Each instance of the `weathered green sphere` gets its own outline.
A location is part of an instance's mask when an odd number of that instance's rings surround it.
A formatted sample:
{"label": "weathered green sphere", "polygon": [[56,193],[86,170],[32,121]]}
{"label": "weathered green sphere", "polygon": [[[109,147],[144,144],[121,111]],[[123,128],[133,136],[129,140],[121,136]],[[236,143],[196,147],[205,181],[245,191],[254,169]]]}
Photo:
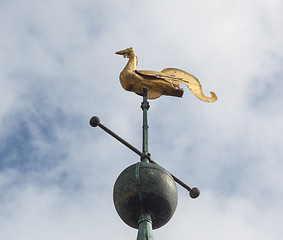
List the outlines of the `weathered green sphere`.
{"label": "weathered green sphere", "polygon": [[128,167],[121,173],[115,183],[113,193],[114,204],[117,211],[122,220],[128,225],[137,229],[139,219],[142,209],[151,215],[153,229],[156,229],[166,224],[170,220],[174,213],[178,202],[177,188],[175,182],[170,173],[160,166],[152,163],[143,162],[139,162]]}

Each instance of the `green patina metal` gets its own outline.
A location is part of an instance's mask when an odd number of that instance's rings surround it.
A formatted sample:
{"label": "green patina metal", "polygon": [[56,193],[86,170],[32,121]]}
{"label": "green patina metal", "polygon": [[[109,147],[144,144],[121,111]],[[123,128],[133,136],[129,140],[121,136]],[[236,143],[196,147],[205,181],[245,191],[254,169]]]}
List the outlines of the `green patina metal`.
{"label": "green patina metal", "polygon": [[153,240],[154,238],[153,239],[152,227],[152,223],[150,214],[141,214],[139,222],[138,221],[139,226],[137,240]]}
{"label": "green patina metal", "polygon": [[140,228],[138,224],[140,219],[143,219],[142,214],[146,213],[150,214],[152,223],[152,230],[157,229],[165,225],[172,217],[176,209],[178,200],[177,189],[175,182],[170,173],[160,166],[155,164],[140,161],[128,167],[120,174],[115,183],[113,191],[113,197],[115,208],[123,221],[128,225],[136,229]]}
{"label": "green patina metal", "polygon": [[[138,225],[138,231],[137,240],[153,240],[152,226],[152,222],[150,214],[145,210],[143,197],[142,194],[142,190],[140,182],[140,177],[139,173],[140,167],[140,163],[136,163],[136,176],[137,184],[139,195],[139,200],[141,213],[139,218]],[[141,159],[142,162],[149,163],[148,141],[148,119],[147,112],[149,108],[148,97],[148,91],[145,87],[143,90],[143,101],[141,105],[141,107],[143,111],[143,147],[142,145],[143,153]]]}
{"label": "green patina metal", "polygon": [[141,105],[141,107],[143,111],[143,148],[143,154],[141,160],[142,161],[150,162],[149,161],[148,142],[148,121],[147,112],[149,108],[149,102],[147,101],[148,97],[148,91],[145,87],[143,90],[143,101]]}

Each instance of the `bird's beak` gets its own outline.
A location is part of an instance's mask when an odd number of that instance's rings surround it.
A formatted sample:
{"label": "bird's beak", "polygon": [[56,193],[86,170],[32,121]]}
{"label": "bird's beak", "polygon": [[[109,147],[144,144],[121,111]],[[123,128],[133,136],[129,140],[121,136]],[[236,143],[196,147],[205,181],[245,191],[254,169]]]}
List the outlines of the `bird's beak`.
{"label": "bird's beak", "polygon": [[125,50],[123,50],[115,52],[115,54],[122,55],[126,54],[125,53]]}

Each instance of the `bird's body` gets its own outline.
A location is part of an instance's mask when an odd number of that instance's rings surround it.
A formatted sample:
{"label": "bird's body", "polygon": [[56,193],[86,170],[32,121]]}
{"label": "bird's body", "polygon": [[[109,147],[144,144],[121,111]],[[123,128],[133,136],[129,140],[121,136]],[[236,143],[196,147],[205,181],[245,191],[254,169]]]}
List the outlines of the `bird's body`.
{"label": "bird's body", "polygon": [[134,92],[139,95],[142,95],[144,87],[148,89],[148,99],[155,99],[163,95],[167,95],[171,96],[182,97],[184,90],[180,88],[179,83],[183,83],[187,85],[192,92],[201,100],[208,102],[213,102],[217,100],[217,96],[212,92],[211,93],[212,97],[207,97],[203,95],[202,90],[200,83],[197,78],[190,74],[178,69],[174,68],[166,68],[160,72],[148,70],[136,70],[137,64],[138,62],[136,54],[132,48],[128,48],[121,51],[116,52],[116,54],[119,54],[129,58],[128,63],[120,74],[120,82],[122,86],[125,90]]}

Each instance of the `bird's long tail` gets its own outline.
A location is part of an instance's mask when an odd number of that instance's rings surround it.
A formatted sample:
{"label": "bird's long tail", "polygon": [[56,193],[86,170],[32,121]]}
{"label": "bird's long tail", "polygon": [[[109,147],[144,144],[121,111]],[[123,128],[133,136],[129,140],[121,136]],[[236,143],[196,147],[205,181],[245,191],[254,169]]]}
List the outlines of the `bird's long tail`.
{"label": "bird's long tail", "polygon": [[198,79],[194,76],[182,70],[175,68],[167,68],[160,71],[165,74],[166,74],[167,77],[172,79],[173,82],[179,84],[177,83],[182,83],[186,85],[193,93],[196,97],[203,101],[208,102],[215,102],[217,99],[217,97],[215,93],[211,91],[211,97],[208,97],[204,95],[202,91],[202,87]]}

